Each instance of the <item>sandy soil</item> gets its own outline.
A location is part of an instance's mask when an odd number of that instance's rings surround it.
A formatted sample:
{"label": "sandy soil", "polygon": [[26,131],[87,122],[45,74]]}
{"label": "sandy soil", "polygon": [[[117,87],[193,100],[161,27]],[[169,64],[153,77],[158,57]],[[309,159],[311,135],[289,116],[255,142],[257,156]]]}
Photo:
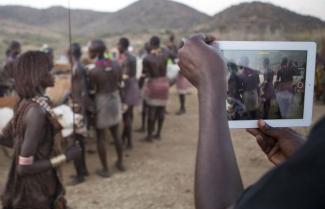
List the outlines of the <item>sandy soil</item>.
{"label": "sandy soil", "polygon": [[[113,166],[116,158],[115,151],[109,142],[109,161],[113,176],[108,179],[102,179],[94,174],[99,167],[99,161],[96,153],[88,153],[88,163],[90,174],[85,183],[77,186],[67,186],[67,197],[70,207],[76,209],[105,209],[109,208],[120,209],[194,209],[193,193],[194,171],[196,149],[198,134],[198,122],[197,99],[195,91],[187,97],[188,114],[181,116],[174,115],[178,108],[178,99],[174,89],[172,90],[170,102],[168,106],[168,112],[161,141],[156,141],[150,144],[140,141],[145,135],[134,132],[135,148],[131,151],[125,151],[125,163],[127,167],[127,171],[123,173],[117,171]],[[263,174],[273,167],[264,156],[259,149],[253,138],[242,130],[232,130],[231,132],[244,184],[248,186],[258,180]],[[0,189],[2,189],[5,182],[9,164],[9,162],[0,149]],[[314,121],[318,120],[325,112],[325,107],[315,104],[314,113]],[[71,163],[64,167],[65,183],[69,184],[69,176],[74,173]],[[135,116],[135,128],[139,128],[140,116],[140,110],[136,110]],[[88,144],[88,150],[95,150],[94,141],[90,140]],[[306,135],[310,131],[306,128],[301,128],[297,130]]]}

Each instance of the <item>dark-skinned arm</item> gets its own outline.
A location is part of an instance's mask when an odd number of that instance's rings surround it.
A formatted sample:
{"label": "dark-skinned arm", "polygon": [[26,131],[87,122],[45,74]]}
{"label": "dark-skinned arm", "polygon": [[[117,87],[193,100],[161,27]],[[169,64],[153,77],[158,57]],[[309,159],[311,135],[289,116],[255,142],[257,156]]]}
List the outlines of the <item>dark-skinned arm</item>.
{"label": "dark-skinned arm", "polygon": [[197,35],[184,42],[184,46],[179,50],[180,66],[182,74],[195,86],[198,88],[199,102],[199,140],[197,153],[195,183],[195,204],[197,209],[224,209],[232,207],[243,191],[243,187],[229,131],[225,102],[226,96],[226,67],[224,61],[220,56],[216,44],[209,41],[202,35]]}
{"label": "dark-skinned arm", "polygon": [[219,93],[215,89],[219,88],[212,84],[205,84],[207,85],[199,89],[199,108],[200,120],[199,142],[197,154],[196,179],[195,185],[196,209],[224,209],[229,207],[235,202],[242,192],[243,188],[231,139],[229,130],[225,103],[226,95],[225,91]]}
{"label": "dark-skinned arm", "polygon": [[141,76],[139,80],[139,86],[141,90],[143,86],[146,78],[147,78],[148,70],[148,62],[146,58],[144,58],[142,62],[142,65],[143,67]]}
{"label": "dark-skinned arm", "polygon": [[95,69],[93,69],[89,71],[88,78],[89,78],[88,81],[89,94],[91,95],[95,95],[97,90],[96,81]]}
{"label": "dark-skinned arm", "polygon": [[[47,122],[46,119],[46,112],[41,107],[35,106],[28,110],[27,114],[26,114],[24,123],[26,124],[26,129],[21,149],[20,156],[26,158],[32,157],[36,154],[39,144],[41,140],[45,140],[45,134]],[[52,168],[51,164],[49,159],[45,160],[35,161],[35,158],[33,163],[29,165],[18,165],[18,174],[22,176],[27,175],[31,175],[43,172]]]}
{"label": "dark-skinned arm", "polygon": [[119,82],[120,83],[121,83],[123,79],[123,75],[124,73],[122,67],[117,63],[116,62],[114,66],[113,64],[113,67],[117,76],[117,78]]}
{"label": "dark-skinned arm", "polygon": [[[38,106],[35,106],[29,109],[25,117],[24,122],[26,125],[26,129],[25,133],[24,138],[19,156],[26,158],[34,157],[39,147],[39,143],[43,140],[45,140],[46,134],[46,127],[48,122],[46,118],[47,114],[45,110]],[[19,175],[23,176],[27,175],[31,175],[43,172],[53,168],[52,163],[51,165],[50,159],[42,160],[35,160],[35,157],[33,163],[26,165],[21,165],[20,161],[19,161],[17,170]],[[80,148],[77,146],[72,146],[66,150],[65,155],[67,160],[72,160],[78,158],[80,155]]]}

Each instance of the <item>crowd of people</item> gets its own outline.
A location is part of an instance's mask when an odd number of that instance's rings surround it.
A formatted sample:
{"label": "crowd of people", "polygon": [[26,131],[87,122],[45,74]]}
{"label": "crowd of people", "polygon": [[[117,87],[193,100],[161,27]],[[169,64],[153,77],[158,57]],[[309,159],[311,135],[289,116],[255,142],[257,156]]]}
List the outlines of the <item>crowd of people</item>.
{"label": "crowd of people", "polygon": [[[143,127],[147,134],[144,140],[151,142],[155,139],[160,139],[163,126],[170,84],[166,76],[168,60],[175,63],[178,55],[180,68],[183,76],[189,80],[198,89],[199,111],[199,124],[200,124],[195,177],[195,205],[197,209],[224,208],[234,209],[275,208],[279,209],[296,208],[306,209],[315,208],[324,208],[324,161],[321,156],[325,145],[323,141],[325,121],[321,120],[312,131],[308,141],[298,133],[288,128],[272,128],[262,120],[257,123],[259,128],[246,130],[256,138],[258,144],[269,159],[276,167],[253,185],[244,191],[228,125],[227,109],[225,104],[228,94],[236,95],[246,103],[251,117],[257,113],[248,106],[256,106],[254,102],[260,88],[269,89],[273,84],[273,71],[268,69],[269,60],[265,59],[263,63],[265,69],[264,80],[270,84],[261,87],[258,73],[248,67],[247,58],[243,58],[240,62],[247,80],[238,82],[241,78],[231,74],[228,83],[244,85],[242,92],[235,92],[230,86],[227,91],[227,69],[214,38],[201,35],[196,35],[183,40],[176,55],[169,46],[166,50],[160,46],[160,39],[155,35],[149,40],[146,54],[143,60],[143,71],[140,81],[136,80],[135,57],[128,50],[129,42],[128,38],[121,38],[118,43],[119,54],[116,59],[106,58],[105,53],[107,48],[103,40],[92,40],[88,48],[89,58],[95,62],[88,68],[81,63],[82,50],[78,43],[74,43],[70,46],[67,54],[72,67],[72,84],[69,104],[74,112],[84,116],[84,123],[76,124],[73,146],[62,147],[61,126],[56,117],[51,100],[45,94],[46,88],[54,86],[53,65],[53,56],[49,53],[36,50],[20,54],[20,44],[12,44],[8,53],[4,72],[9,78],[8,85],[2,88],[3,95],[7,94],[8,89],[13,88],[19,99],[15,107],[13,118],[0,134],[0,144],[13,149],[13,157],[4,191],[1,197],[3,208],[10,209],[32,208],[37,209],[67,209],[67,203],[64,197],[64,188],[61,182],[59,169],[62,164],[68,161],[74,161],[77,174],[76,183],[82,182],[85,176],[89,175],[85,161],[85,140],[87,129],[91,126],[95,127],[98,152],[102,168],[97,171],[98,175],[105,178],[110,176],[106,153],[106,147],[104,143],[106,139],[105,130],[110,129],[117,154],[116,167],[121,171],[125,171],[123,156],[124,145],[128,148],[133,148],[132,133],[133,108],[140,103],[142,93],[143,109]],[[281,69],[277,73],[277,80],[283,83],[283,90],[286,96],[291,90],[286,83],[296,71],[288,69],[288,59],[282,59]],[[235,63],[228,63],[228,70],[236,71]],[[118,129],[120,121],[123,121],[123,131],[120,137]],[[281,117],[285,115],[280,106]],[[179,113],[185,112],[182,106]]]}
{"label": "crowd of people", "polygon": [[229,72],[228,85],[228,95],[227,100],[228,104],[228,118],[232,120],[245,120],[268,119],[292,119],[301,118],[303,114],[304,96],[306,65],[304,60],[298,60],[302,63],[298,65],[298,61],[290,60],[286,57],[283,57],[279,65],[271,66],[270,59],[269,57],[264,57],[262,63],[262,69],[254,69],[250,67],[249,58],[243,55],[238,62],[229,61],[227,64]]}
{"label": "crowd of people", "polygon": [[[91,129],[95,130],[97,149],[101,166],[96,172],[99,176],[106,178],[111,176],[107,158],[107,140],[106,130],[110,131],[117,154],[116,168],[122,172],[126,170],[123,157],[124,149],[133,149],[133,115],[134,108],[142,104],[142,126],[138,131],[144,133],[143,141],[150,142],[161,139],[164,120],[166,114],[170,88],[175,82],[178,90],[180,102],[180,108],[176,115],[185,114],[185,97],[188,92],[189,84],[179,72],[174,82],[167,78],[167,64],[177,64],[177,47],[172,34],[165,47],[162,47],[161,40],[158,36],[152,36],[145,45],[143,56],[141,77],[137,79],[137,58],[130,50],[130,40],[125,37],[120,38],[117,44],[118,53],[113,56],[109,55],[107,46],[104,41],[99,39],[93,40],[89,43],[87,55],[83,54],[82,46],[78,43],[72,43],[67,51],[66,56],[71,68],[71,88],[68,98],[61,101],[69,105],[74,113],[82,116],[82,120],[75,121],[72,144],[63,146],[62,127],[53,111],[54,105],[50,98],[45,94],[47,88],[54,86],[54,75],[53,70],[55,62],[53,49],[45,44],[41,49],[22,53],[22,48],[19,42],[13,40],[6,53],[6,57],[1,74],[0,88],[1,98],[12,94],[19,98],[14,110],[14,117],[4,129],[0,139],[1,145],[13,148],[14,156],[2,201],[5,208],[52,208],[58,205],[64,208],[66,203],[63,196],[64,190],[60,180],[58,169],[64,162],[73,161],[76,173],[73,177],[72,185],[84,182],[89,173],[86,161],[86,142]],[[123,129],[120,136],[119,127],[123,123]],[[48,188],[48,192],[41,191],[44,187]],[[87,65],[83,60],[86,56]]]}

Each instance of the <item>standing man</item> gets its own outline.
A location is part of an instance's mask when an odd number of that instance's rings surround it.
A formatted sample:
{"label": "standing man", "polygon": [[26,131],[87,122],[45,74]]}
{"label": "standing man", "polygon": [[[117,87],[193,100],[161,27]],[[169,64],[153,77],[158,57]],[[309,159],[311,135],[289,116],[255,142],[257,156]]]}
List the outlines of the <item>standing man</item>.
{"label": "standing man", "polygon": [[13,62],[17,59],[21,52],[21,44],[17,41],[12,41],[6,51],[6,56],[2,71],[0,73],[0,97],[10,93],[13,89],[14,84],[13,79],[13,75],[14,67]]}
{"label": "standing man", "polygon": [[291,105],[293,101],[293,94],[294,90],[293,85],[293,77],[295,74],[295,72],[293,68],[289,66],[289,61],[287,57],[283,57],[280,68],[277,73],[276,81],[277,83],[277,87],[276,98],[279,105],[282,120],[283,119],[287,119],[290,117]]}
{"label": "standing man", "polygon": [[259,102],[259,97],[260,93],[259,86],[260,83],[259,74],[256,70],[249,68],[249,61],[248,57],[243,56],[245,57],[241,57],[239,63],[239,67],[242,71],[240,77],[242,84],[242,89],[243,91],[242,96],[246,111],[248,115],[248,119],[257,119],[258,114]]}
{"label": "standing man", "polygon": [[70,47],[68,54],[69,60],[72,67],[72,82],[71,86],[72,86],[71,90],[72,108],[74,112],[81,115],[82,119],[75,124],[76,131],[74,137],[79,144],[81,148],[82,152],[82,156],[81,160],[75,161],[74,162],[75,169],[77,174],[73,180],[73,184],[78,184],[84,182],[84,177],[89,175],[88,170],[86,164],[86,153],[85,146],[87,133],[86,122],[86,103],[88,99],[87,79],[86,70],[80,61],[82,54],[80,45],[77,43],[73,43]]}
{"label": "standing man", "polygon": [[270,62],[269,58],[265,58],[263,61],[263,66],[264,70],[263,75],[264,73],[264,80],[262,85],[263,95],[262,94],[263,100],[263,119],[270,119],[269,116],[270,111],[271,107],[271,102],[275,97],[274,87],[273,85],[274,77],[274,73],[270,66]]}
{"label": "standing man", "polygon": [[237,66],[233,61],[229,61],[227,64],[228,69],[230,73],[229,74],[228,82],[227,99],[228,104],[229,102],[230,108],[226,111],[228,111],[228,117],[232,119],[233,120],[239,120],[242,118],[244,110],[243,105],[244,107],[243,102],[240,94],[241,88],[241,81],[238,75],[237,76],[238,70]]}
{"label": "standing man", "polygon": [[136,57],[131,54],[128,50],[130,44],[127,38],[124,37],[119,40],[118,45],[119,54],[118,61],[121,67],[122,73],[123,86],[122,91],[122,100],[126,107],[126,110],[124,110],[123,117],[124,127],[122,136],[123,144],[127,142],[127,148],[133,148],[132,137],[132,133],[133,111],[133,107],[138,105],[140,101],[140,92],[138,82],[136,77],[137,69],[136,67],[137,65]]}
{"label": "standing man", "polygon": [[17,59],[21,52],[21,45],[17,40],[16,42],[15,40],[11,42],[6,52],[6,57],[5,64],[7,64],[16,60]]}
{"label": "standing man", "polygon": [[[146,74],[145,74],[142,69],[142,73],[141,76],[139,80],[139,88],[141,93],[142,101],[141,121],[141,125],[140,129],[136,130],[139,132],[144,132],[146,131],[146,127],[148,112],[148,106],[145,99],[144,100],[145,92],[146,88],[147,78]],[[143,49],[141,51],[140,55],[139,55],[142,60],[150,54],[150,46],[149,42],[146,42]]]}
{"label": "standing man", "polygon": [[104,54],[106,50],[106,46],[102,40],[93,40],[90,45],[89,50],[89,57],[96,60],[94,68],[90,70],[89,77],[95,95],[96,115],[97,148],[100,160],[102,165],[102,169],[97,171],[97,174],[103,177],[109,177],[110,175],[107,160],[106,139],[105,130],[109,128],[113,138],[117,154],[118,159],[115,166],[121,171],[125,170],[123,163],[123,153],[122,144],[118,134],[118,130],[119,124],[122,118],[122,108],[119,90],[119,86],[121,78],[121,71],[118,63],[104,57]]}
{"label": "standing man", "polygon": [[[186,113],[185,103],[186,101],[186,94],[188,94],[189,87],[190,85],[186,78],[179,72],[176,78],[176,85],[177,91],[179,95],[180,108],[176,115],[181,115]],[[177,47],[175,43],[175,38],[174,34],[171,34],[168,41],[167,46],[169,50],[169,52],[173,57],[175,59],[171,59],[172,63],[174,63],[174,64],[178,61],[176,60],[177,56]]]}
{"label": "standing man", "polygon": [[171,56],[167,50],[160,48],[160,40],[158,36],[153,36],[150,40],[150,53],[144,58],[143,63],[143,73],[148,77],[148,81],[146,85],[145,94],[145,99],[148,106],[149,113],[148,120],[148,134],[145,140],[151,142],[152,142],[155,123],[158,122],[158,127],[156,133],[153,138],[160,139],[165,115],[165,108],[167,104],[169,87],[169,83],[166,75],[167,73],[167,64],[168,60]]}

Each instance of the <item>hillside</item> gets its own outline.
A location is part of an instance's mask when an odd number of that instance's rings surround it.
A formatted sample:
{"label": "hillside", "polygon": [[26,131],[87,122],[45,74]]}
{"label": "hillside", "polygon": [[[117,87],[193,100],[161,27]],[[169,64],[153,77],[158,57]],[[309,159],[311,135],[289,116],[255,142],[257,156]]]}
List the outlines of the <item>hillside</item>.
{"label": "hillside", "polygon": [[218,30],[221,32],[238,31],[252,33],[297,33],[308,32],[325,28],[325,22],[315,17],[303,15],[301,15],[281,7],[276,6],[272,4],[259,2],[253,2],[249,3],[242,3],[231,7],[215,15],[209,23],[205,27],[205,29],[210,30]]}
{"label": "hillside", "polygon": [[88,24],[81,28],[77,29],[80,33],[87,34],[108,35],[130,33],[148,32],[166,30],[176,30],[180,28],[186,30],[192,27],[196,24],[201,24],[209,20],[210,17],[200,12],[185,5],[175,2],[167,0],[160,1],[156,0],[141,0],[132,4],[127,7]]}
{"label": "hillside", "polygon": [[199,12],[185,5],[171,1],[141,0],[120,11],[113,15],[112,19],[110,23],[114,24],[115,23],[117,27],[120,26],[119,29],[121,31],[134,31],[139,32],[142,30],[169,29],[188,29],[192,27],[197,24],[205,22],[209,20],[209,16]]}
{"label": "hillside", "polygon": [[[0,9],[0,20],[7,20],[21,24],[29,25],[48,29],[48,30],[66,33],[68,21],[68,11],[66,8],[57,6],[46,9],[37,9],[28,7],[18,6],[2,6]],[[103,17],[104,16],[109,15],[109,13],[105,13],[88,10],[71,10],[71,16],[73,28],[78,28],[83,26]]]}
{"label": "hillside", "polygon": [[[185,30],[188,29],[196,24],[200,24],[208,21],[210,17],[185,5],[175,2],[167,0],[160,1],[156,0],[140,0],[114,13],[106,13],[87,10],[71,10],[71,16],[73,32],[75,35],[82,36],[99,36],[117,34],[128,32],[133,33],[145,31],[153,31],[167,29],[171,30],[181,28]],[[0,20],[8,20],[21,24],[37,26],[58,32],[66,32],[67,28],[68,12],[66,8],[60,7],[53,7],[42,10],[19,6],[2,6],[0,9]]]}
{"label": "hillside", "polygon": [[[111,41],[110,45],[116,44],[116,39],[122,35],[127,34],[137,46],[142,46],[144,41],[152,34],[166,34],[167,31],[173,31],[178,37],[190,34],[196,32],[208,32],[215,33],[220,39],[231,40],[319,40],[325,30],[325,23],[316,17],[301,15],[286,9],[267,3],[256,2],[244,3],[232,6],[213,16],[209,16],[183,4],[168,0],[140,0],[116,12],[100,12],[89,10],[83,10],[71,9],[71,15],[72,31],[73,39],[84,44],[90,39],[97,38],[105,38],[106,41]],[[12,39],[20,40],[26,48],[40,47],[43,43],[48,43],[56,49],[60,49],[67,46],[68,38],[68,12],[67,8],[57,6],[46,9],[38,9],[20,6],[0,6],[0,54],[3,54],[5,48]]]}
{"label": "hillside", "polygon": [[[319,19],[311,16],[301,15],[286,9],[267,3],[255,2],[238,4],[230,7],[212,17],[211,17],[183,4],[168,0],[140,0],[114,13],[107,13],[88,10],[71,10],[72,24],[72,30],[74,35],[85,37],[103,36],[107,36],[126,33],[134,33],[151,32],[169,30],[175,30],[181,32],[191,32],[195,30],[227,32],[232,31],[258,33],[297,33],[306,32],[325,28],[325,23]],[[63,7],[52,7],[44,10],[20,6],[0,6],[0,21],[9,21],[13,23],[12,28],[16,25],[14,24],[37,27],[51,31],[66,34],[67,31],[68,13],[67,9]]]}

